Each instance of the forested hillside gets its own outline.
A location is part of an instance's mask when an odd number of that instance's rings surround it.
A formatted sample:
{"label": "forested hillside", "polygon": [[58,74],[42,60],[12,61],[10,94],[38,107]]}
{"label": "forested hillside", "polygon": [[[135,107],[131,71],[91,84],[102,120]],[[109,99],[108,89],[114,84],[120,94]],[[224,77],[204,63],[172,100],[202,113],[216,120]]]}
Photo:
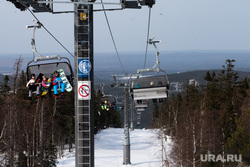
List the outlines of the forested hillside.
{"label": "forested hillside", "polygon": [[[174,160],[175,164],[174,166],[200,166],[204,167],[213,166],[246,166],[250,165],[250,98],[249,79],[239,79],[238,73],[233,70],[234,66],[234,60],[227,60],[223,68],[219,73],[213,72],[208,72],[203,77],[207,83],[203,85],[187,84],[183,93],[175,95],[164,103],[160,109],[155,108],[153,115],[153,122],[152,126],[156,128],[160,128],[164,127],[166,135],[170,135],[173,139],[174,143],[174,148],[168,158]],[[212,160],[202,161],[201,154],[204,158],[205,155],[213,155]],[[237,155],[237,159],[228,159],[228,155],[233,156]]]}
{"label": "forested hillside", "polygon": [[[182,85],[183,91],[172,94],[171,98],[167,99],[161,104],[153,104],[151,101],[147,110],[142,114],[141,121],[141,128],[146,127],[150,127],[150,122],[152,128],[160,128],[164,129],[166,135],[170,135],[174,142],[173,149],[170,155],[166,156],[166,165],[171,158],[170,162],[175,162],[174,166],[225,166],[250,165],[250,99],[250,94],[248,73],[234,71],[234,60],[228,60],[221,70],[211,71],[203,71],[182,73],[169,76],[171,82],[187,83]],[[48,96],[44,98],[33,98],[32,102],[27,101],[28,93],[26,86],[25,73],[20,70],[21,58],[14,64],[15,74],[12,76],[5,76],[0,84],[0,166],[13,166],[14,164],[21,167],[26,166],[56,166],[57,155],[61,154],[66,143],[71,150],[74,142],[74,92],[67,93],[65,97],[57,99]],[[95,109],[95,133],[102,129],[110,127],[121,127],[122,122],[118,111],[114,107],[108,108],[101,106],[103,95],[100,90],[96,89],[96,93],[94,97]],[[242,162],[216,162],[212,161],[202,162],[200,157],[207,154],[220,155],[242,155]],[[107,85],[104,92],[107,94],[118,95],[122,96],[123,89],[115,89]],[[189,79],[194,79],[203,84],[191,84],[186,81]]]}

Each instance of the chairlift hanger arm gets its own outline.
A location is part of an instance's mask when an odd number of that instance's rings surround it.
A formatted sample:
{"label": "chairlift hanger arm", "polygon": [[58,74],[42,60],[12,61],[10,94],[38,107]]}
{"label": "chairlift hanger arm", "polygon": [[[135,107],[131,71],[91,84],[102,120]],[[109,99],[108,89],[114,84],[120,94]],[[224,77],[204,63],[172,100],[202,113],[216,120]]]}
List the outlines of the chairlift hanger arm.
{"label": "chairlift hanger arm", "polygon": [[158,51],[158,47],[157,49],[156,43],[161,43],[161,40],[155,41],[154,40],[155,37],[151,38],[153,39],[149,39],[148,43],[151,44],[153,44],[156,50],[156,63],[153,67],[154,70],[159,63],[160,63],[159,59],[159,55],[160,53]]}
{"label": "chairlift hanger arm", "polygon": [[[155,37],[152,37],[154,38],[148,40],[147,43],[149,44],[153,44],[156,50],[156,63],[152,68],[144,69],[139,69],[138,68],[137,73],[141,73],[154,72],[159,72],[160,70],[160,66],[159,55],[160,53],[158,51],[158,47],[157,49],[156,43],[161,43],[161,40],[155,41],[154,40]],[[159,65],[159,68],[156,68],[157,65]]]}
{"label": "chairlift hanger arm", "polygon": [[37,56],[38,54],[38,57],[34,57],[34,62],[36,62],[40,60],[56,59],[61,59],[59,55],[58,55],[42,56],[42,55],[38,53],[36,48],[35,41],[35,34],[36,28],[41,28],[42,24],[39,22],[37,22],[37,25],[30,26],[26,26],[27,30],[29,28],[33,28],[32,38],[31,41],[32,48],[33,54],[34,52]]}
{"label": "chairlift hanger arm", "polygon": [[37,51],[35,41],[35,32],[37,27],[38,29],[41,28],[42,24],[39,22],[37,22],[37,25],[30,26],[26,26],[27,30],[29,28],[33,28],[32,38],[31,39],[32,51],[40,57],[42,57]]}

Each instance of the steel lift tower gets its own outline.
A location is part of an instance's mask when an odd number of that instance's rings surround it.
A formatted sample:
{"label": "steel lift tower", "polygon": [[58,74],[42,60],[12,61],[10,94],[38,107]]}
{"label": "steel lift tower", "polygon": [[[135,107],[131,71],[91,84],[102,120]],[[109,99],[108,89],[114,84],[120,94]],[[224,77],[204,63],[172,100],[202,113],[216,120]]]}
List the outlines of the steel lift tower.
{"label": "steel lift tower", "polygon": [[[75,167],[94,167],[94,104],[92,99],[94,92],[94,80],[93,76],[94,72],[93,43],[93,4],[114,4],[122,6],[119,10],[129,8],[139,9],[143,6],[149,6],[150,8],[155,4],[155,0],[118,0],[118,3],[108,3],[94,2],[97,0],[65,0],[61,1],[45,0],[6,0],[11,2],[18,8],[22,11],[26,10],[28,7],[32,7],[34,12],[66,13],[74,13],[74,41],[75,69],[75,76],[74,80],[75,94],[75,149],[76,153],[75,162]],[[74,11],[54,11],[52,6],[58,3],[74,4]],[[123,164],[127,164],[126,162]]]}
{"label": "steel lift tower", "polygon": [[75,42],[75,82],[75,119],[75,137],[76,153],[75,162],[77,167],[94,167],[94,109],[92,97],[94,93],[94,82],[93,75],[94,71],[93,66],[93,4],[87,5],[84,4],[74,5],[74,14]]}

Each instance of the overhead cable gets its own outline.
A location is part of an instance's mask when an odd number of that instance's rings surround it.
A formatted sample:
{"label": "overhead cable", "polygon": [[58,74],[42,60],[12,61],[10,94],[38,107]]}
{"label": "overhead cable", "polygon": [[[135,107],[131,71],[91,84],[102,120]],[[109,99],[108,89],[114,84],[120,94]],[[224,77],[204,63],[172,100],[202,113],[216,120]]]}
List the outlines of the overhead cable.
{"label": "overhead cable", "polygon": [[101,0],[102,5],[104,12],[105,17],[109,30],[113,43],[115,48],[118,59],[120,64],[122,68],[124,73],[125,73],[126,76],[127,74],[123,66],[118,52],[114,38],[112,33],[110,25],[108,19],[105,9],[103,3],[103,1]]}
{"label": "overhead cable", "polygon": [[30,9],[23,3],[21,4],[26,7],[28,10],[33,16],[37,21],[38,22],[40,23],[43,28],[48,32],[46,33],[49,33],[50,37],[51,35],[53,39],[54,38],[57,42],[58,43],[73,57],[75,56],[60,42],[47,28],[40,22],[40,21]]}
{"label": "overhead cable", "polygon": [[151,14],[151,8],[149,8],[148,24],[147,37],[146,49],[145,53],[144,64],[144,68],[145,70],[147,56],[148,48],[149,34],[150,28]]}

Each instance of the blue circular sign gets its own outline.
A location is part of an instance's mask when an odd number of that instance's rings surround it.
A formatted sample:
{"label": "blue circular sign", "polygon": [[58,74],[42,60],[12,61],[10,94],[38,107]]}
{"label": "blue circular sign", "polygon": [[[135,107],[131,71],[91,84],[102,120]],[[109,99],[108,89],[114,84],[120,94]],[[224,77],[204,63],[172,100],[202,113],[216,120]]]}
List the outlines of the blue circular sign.
{"label": "blue circular sign", "polygon": [[79,71],[84,74],[88,74],[91,70],[91,64],[89,60],[85,59],[83,61],[82,59],[79,63]]}

